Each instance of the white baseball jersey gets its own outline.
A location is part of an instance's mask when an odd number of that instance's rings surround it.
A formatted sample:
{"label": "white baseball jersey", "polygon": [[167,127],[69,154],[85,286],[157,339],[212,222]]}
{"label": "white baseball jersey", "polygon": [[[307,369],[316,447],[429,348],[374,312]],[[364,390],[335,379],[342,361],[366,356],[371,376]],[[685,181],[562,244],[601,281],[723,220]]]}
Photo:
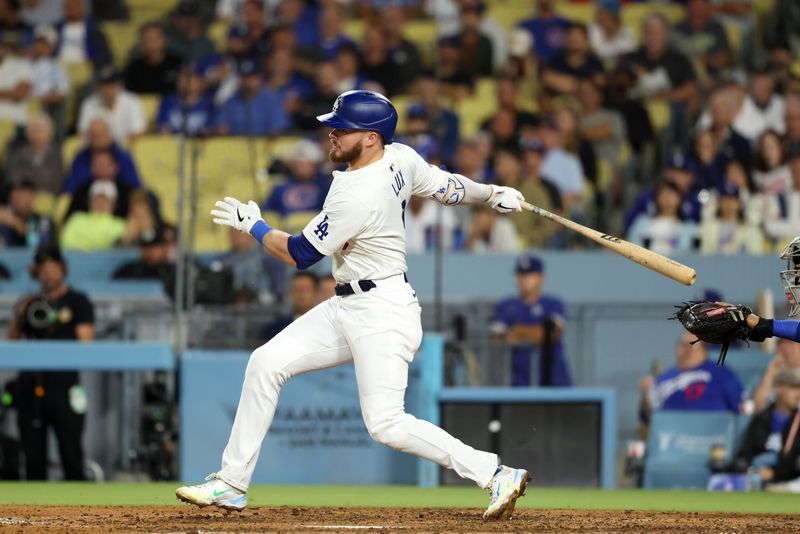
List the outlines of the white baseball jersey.
{"label": "white baseball jersey", "polygon": [[435,196],[446,204],[458,203],[464,196],[463,185],[450,173],[429,164],[411,148],[399,143],[385,145],[382,159],[355,171],[333,171],[333,182],[320,213],[303,230],[304,236],[321,254],[333,256],[333,275],[338,283],[369,279],[378,280],[406,272],[405,209],[411,194],[426,197]]}

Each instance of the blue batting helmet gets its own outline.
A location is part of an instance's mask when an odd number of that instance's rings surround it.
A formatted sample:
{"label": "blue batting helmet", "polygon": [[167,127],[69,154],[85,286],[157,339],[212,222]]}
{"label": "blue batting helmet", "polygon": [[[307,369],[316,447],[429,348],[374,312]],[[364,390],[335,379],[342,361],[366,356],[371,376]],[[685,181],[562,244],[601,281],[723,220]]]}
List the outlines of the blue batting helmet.
{"label": "blue batting helmet", "polygon": [[379,132],[386,144],[392,143],[398,119],[397,111],[389,100],[384,96],[376,92],[363,90],[353,90],[340,94],[335,102],[331,113],[317,116],[319,122],[336,129],[365,130]]}

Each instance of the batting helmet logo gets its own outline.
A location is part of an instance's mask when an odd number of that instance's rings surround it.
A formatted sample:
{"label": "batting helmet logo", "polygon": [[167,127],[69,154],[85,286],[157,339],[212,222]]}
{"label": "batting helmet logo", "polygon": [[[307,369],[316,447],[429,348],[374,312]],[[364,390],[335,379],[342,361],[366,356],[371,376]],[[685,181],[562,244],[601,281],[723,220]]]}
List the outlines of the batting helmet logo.
{"label": "batting helmet logo", "polygon": [[318,121],[333,128],[339,129],[373,131],[380,134],[386,144],[392,143],[398,119],[397,111],[389,100],[384,96],[376,92],[363,90],[354,90],[340,94],[333,105],[332,112],[317,117]]}

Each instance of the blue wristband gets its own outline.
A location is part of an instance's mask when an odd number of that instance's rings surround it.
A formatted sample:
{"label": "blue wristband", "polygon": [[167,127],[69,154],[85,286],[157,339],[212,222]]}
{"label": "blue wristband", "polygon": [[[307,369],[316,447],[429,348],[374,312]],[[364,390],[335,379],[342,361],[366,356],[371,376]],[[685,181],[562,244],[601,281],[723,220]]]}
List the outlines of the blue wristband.
{"label": "blue wristband", "polygon": [[259,219],[251,228],[250,233],[256,240],[260,244],[262,244],[264,236],[269,232],[274,229],[264,221]]}

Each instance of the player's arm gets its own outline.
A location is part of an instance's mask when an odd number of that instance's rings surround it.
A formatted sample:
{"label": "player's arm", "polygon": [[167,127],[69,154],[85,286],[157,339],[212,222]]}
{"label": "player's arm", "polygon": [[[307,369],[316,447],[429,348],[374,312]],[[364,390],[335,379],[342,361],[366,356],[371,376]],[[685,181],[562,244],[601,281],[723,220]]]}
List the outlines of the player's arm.
{"label": "player's arm", "polygon": [[781,320],[765,319],[751,313],[747,318],[747,325],[750,329],[749,339],[755,341],[762,341],[767,338],[774,337],[800,342],[800,321],[796,320]]}
{"label": "player's arm", "polygon": [[462,175],[449,172],[429,164],[417,154],[413,153],[414,177],[412,193],[419,196],[432,198],[444,205],[469,204],[488,204],[493,208],[502,213],[506,213],[514,211],[522,211],[521,203],[525,199],[519,191],[509,187],[478,183]]}

